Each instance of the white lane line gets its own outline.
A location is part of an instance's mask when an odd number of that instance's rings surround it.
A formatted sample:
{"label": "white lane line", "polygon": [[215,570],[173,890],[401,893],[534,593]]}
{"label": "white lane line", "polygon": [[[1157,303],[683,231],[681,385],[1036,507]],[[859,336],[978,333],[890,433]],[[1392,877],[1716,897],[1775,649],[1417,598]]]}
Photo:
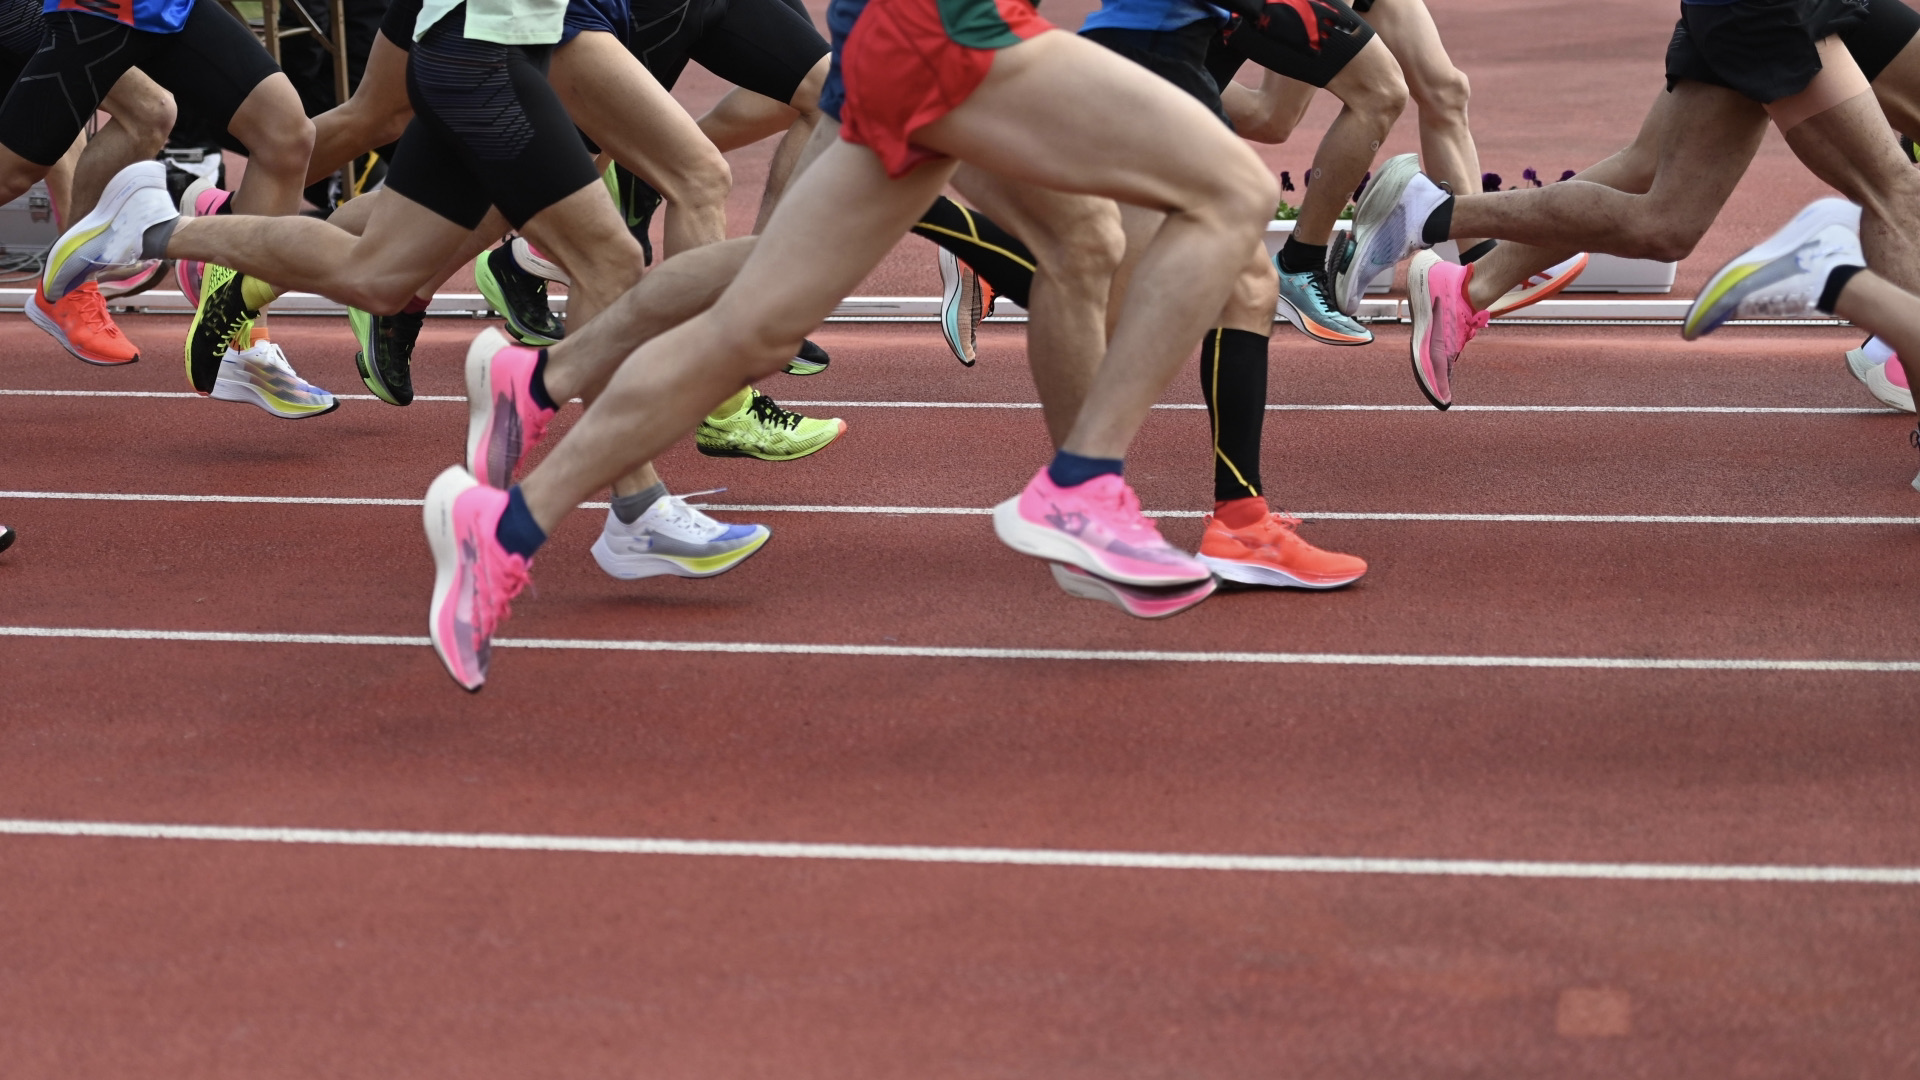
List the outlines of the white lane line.
{"label": "white lane line", "polygon": [[[1870,415],[1895,414],[1895,409],[1863,407],[1658,406],[1610,405],[1471,405],[1454,405],[1450,412],[1531,413],[1776,415]],[[1038,402],[869,401],[783,400],[785,406],[818,408],[964,409],[1037,410]],[[177,399],[201,399],[201,395],[191,392],[175,392],[0,389],[0,396]],[[1396,412],[1433,413],[1431,406],[1406,404],[1268,404],[1267,411],[1296,412]],[[467,399],[459,395],[419,395],[414,402],[465,403]],[[1153,405],[1154,410],[1193,411],[1205,409],[1200,403],[1168,403]],[[337,394],[338,399],[349,401],[378,401],[369,394]]]}
{"label": "white lane line", "polygon": [[1920,868],[1889,866],[1636,863],[1380,857],[1339,857],[833,843],[811,843],[479,833],[158,824],[0,819],[0,836],[190,841],[293,845],[796,860],[822,860],[889,863],[1286,874],[1328,874],[1664,882],[1920,885]]}
{"label": "white lane line", "polygon": [[[1858,673],[1920,673],[1920,661],[1876,661],[1821,659],[1512,656],[1028,648],[635,640],[501,637],[493,640],[494,647],[569,652],[602,651],[897,658],[1166,663],[1209,663],[1318,666],[1554,669],[1591,670]],[[62,627],[0,626],[0,637],[171,642],[423,647],[431,643],[426,636],[196,631]]]}
{"label": "white lane line", "polygon": [[[1492,523],[1732,525],[1741,526],[1920,526],[1920,516],[1664,515],[1529,514],[1297,511],[1297,517],[1320,520]],[[422,499],[382,498],[19,491],[0,491],[0,499],[23,499],[120,502],[199,503],[255,505],[374,506],[422,506]],[[708,510],[733,513],[791,513],[885,515],[988,516],[992,508],[868,505],[786,504],[742,504],[699,502],[695,504]],[[1201,518],[1204,511],[1159,510],[1145,512],[1148,517],[1162,519]],[[582,508],[607,509],[607,502],[587,502]]]}

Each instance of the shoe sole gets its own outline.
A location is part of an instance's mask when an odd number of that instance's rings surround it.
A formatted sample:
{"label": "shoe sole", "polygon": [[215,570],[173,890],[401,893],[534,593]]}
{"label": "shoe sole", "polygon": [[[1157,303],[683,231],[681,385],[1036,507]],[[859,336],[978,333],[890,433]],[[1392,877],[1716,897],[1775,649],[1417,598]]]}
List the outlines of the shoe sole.
{"label": "shoe sole", "polygon": [[117,281],[101,281],[98,288],[105,299],[120,299],[140,294],[155,288],[171,269],[173,264],[171,260],[162,259],[153,261],[151,268],[143,274],[131,276]]}
{"label": "shoe sole", "polygon": [[1858,379],[1879,402],[1892,408],[1909,413],[1916,413],[1915,402],[1911,389],[1897,386],[1885,375],[1885,364],[1872,362],[1866,358],[1863,350],[1857,349],[1847,352],[1846,357],[1850,372]]}
{"label": "shoe sole", "polygon": [[796,376],[812,376],[827,370],[828,365],[811,363],[797,358],[790,361],[785,369],[786,374]]}
{"label": "shoe sole", "polygon": [[1732,317],[1749,294],[1800,273],[1797,254],[1803,245],[1829,226],[1850,227],[1857,233],[1860,209],[1842,199],[1826,198],[1809,205],[1773,236],[1737,257],[1711,276],[1690,308],[1682,327],[1683,339],[1691,341],[1714,331]]}
{"label": "shoe sole", "polygon": [[1420,361],[1420,348],[1432,324],[1432,299],[1428,280],[1430,264],[1410,269],[1408,277],[1409,298],[1408,302],[1412,320],[1412,333],[1410,339],[1410,355],[1416,384],[1425,398],[1437,409],[1444,411],[1450,409],[1451,399],[1443,401],[1429,385]]}
{"label": "shoe sole", "polygon": [[380,400],[393,406],[405,406],[408,402],[400,402],[380,377],[371,358],[371,316],[366,312],[350,307],[347,313],[359,347],[355,357],[355,364],[365,386]]}
{"label": "shoe sole", "polygon": [[516,317],[510,305],[505,302],[504,292],[488,264],[489,257],[484,255],[474,262],[474,275],[476,284],[484,298],[506,322],[512,336],[525,346],[545,348],[556,345],[561,340],[528,330]]}
{"label": "shoe sole", "polygon": [[324,408],[304,409],[297,410],[277,403],[271,398],[261,393],[249,384],[238,387],[217,384],[209,395],[212,399],[254,405],[278,418],[297,420],[325,415],[334,411],[340,406],[337,398]]}
{"label": "shoe sole", "polygon": [[690,579],[710,578],[731,570],[764,547],[771,535],[770,530],[762,533],[750,544],[721,555],[702,557],[675,557],[654,555],[620,556],[612,552],[603,534],[590,549],[597,564],[610,576],[620,580],[637,580],[655,576],[671,576]]}
{"label": "shoe sole", "polygon": [[130,165],[118,173],[109,181],[94,209],[59,238],[48,255],[41,288],[50,301],[56,302],[77,287],[86,276],[99,268],[89,263],[85,272],[65,272],[83,247],[108,232],[120,210],[139,192],[154,187],[165,192],[165,167],[157,160]]}
{"label": "shoe sole", "polygon": [[1055,531],[1031,525],[1018,512],[1019,495],[994,506],[993,518],[996,535],[1005,544],[1017,552],[1048,561],[1067,564],[1107,581],[1126,585],[1150,587],[1191,586],[1212,578],[1211,572],[1202,569],[1202,574],[1176,575],[1169,573],[1146,575],[1123,573],[1102,564],[1090,550],[1073,539]]}
{"label": "shoe sole", "polygon": [[448,602],[456,578],[457,540],[452,521],[452,510],[459,495],[474,484],[473,476],[459,466],[450,466],[437,477],[426,494],[423,507],[423,525],[435,565],[435,577],[429,612],[429,636],[445,670],[461,688],[471,693],[481,690],[485,680],[470,686],[459,678],[449,660],[449,648],[442,638],[438,614]]}
{"label": "shoe sole", "polygon": [[73,345],[54,320],[43,312],[34,298],[29,295],[24,306],[25,313],[32,323],[50,335],[61,347],[79,360],[94,366],[117,367],[138,362],[140,358],[138,352],[131,359],[100,359],[89,355]]}
{"label": "shoe sole", "polygon": [[490,328],[480,334],[469,347],[464,372],[469,404],[469,425],[466,445],[467,467],[471,475],[480,483],[503,488],[511,485],[511,469],[505,478],[496,478],[486,474],[480,454],[481,445],[492,425],[495,401],[491,380],[491,359],[501,348],[510,347],[512,343],[504,340],[496,347],[487,339],[490,334],[505,339],[498,329]]}
{"label": "shoe sole", "polygon": [[1312,590],[1328,590],[1340,588],[1350,584],[1364,576],[1365,570],[1350,577],[1320,581],[1305,579],[1278,569],[1234,560],[1198,555],[1196,560],[1206,566],[1219,578],[1237,583],[1279,588],[1296,588]]}
{"label": "shoe sole", "polygon": [[961,268],[957,257],[941,247],[938,252],[940,274],[942,279],[942,299],[940,317],[943,335],[953,356],[964,366],[973,367],[977,360],[977,353],[970,357],[960,336],[958,321],[964,299],[966,271]]}
{"label": "shoe sole", "polygon": [[1134,617],[1145,619],[1160,619],[1172,616],[1196,606],[1216,591],[1219,583],[1213,578],[1194,584],[1151,589],[1127,585],[1099,577],[1078,567],[1050,561],[1049,568],[1058,586],[1070,596],[1107,603]]}
{"label": "shoe sole", "polygon": [[788,455],[770,455],[729,447],[711,447],[696,440],[696,450],[704,456],[717,457],[750,458],[773,462],[780,462],[796,460],[816,454],[837,443],[847,430],[847,424],[840,419],[834,438],[817,447]]}
{"label": "shoe sole", "polygon": [[[1367,256],[1370,251],[1378,250],[1381,242],[1379,229],[1397,207],[1408,184],[1419,171],[1417,155],[1403,154],[1389,160],[1369,184],[1356,210],[1351,235],[1356,242],[1347,259],[1347,264],[1335,279],[1335,302],[1344,314],[1352,315],[1358,310],[1368,284],[1380,273],[1398,264],[1399,260],[1366,270],[1373,261]],[[1369,241],[1365,252],[1358,247],[1357,239],[1364,231]]]}
{"label": "shoe sole", "polygon": [[1489,311],[1489,318],[1501,318],[1552,297],[1563,291],[1577,279],[1590,262],[1590,253],[1580,253],[1567,270],[1532,291],[1522,288],[1511,291],[1493,304]]}
{"label": "shoe sole", "polygon": [[1375,339],[1369,330],[1364,337],[1353,337],[1326,327],[1309,317],[1283,295],[1278,298],[1275,313],[1304,335],[1320,343],[1346,347],[1359,346],[1369,344]]}

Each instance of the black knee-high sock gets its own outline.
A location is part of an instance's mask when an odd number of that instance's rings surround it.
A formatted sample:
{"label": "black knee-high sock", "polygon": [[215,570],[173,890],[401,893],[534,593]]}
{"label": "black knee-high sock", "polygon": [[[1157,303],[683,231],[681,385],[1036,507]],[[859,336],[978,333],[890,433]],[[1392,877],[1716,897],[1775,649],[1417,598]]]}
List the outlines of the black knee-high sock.
{"label": "black knee-high sock", "polygon": [[1268,382],[1268,336],[1235,329],[1215,328],[1203,338],[1200,370],[1202,390],[1208,407],[1213,432],[1215,502],[1225,502],[1262,494],[1259,466]]}
{"label": "black knee-high sock", "polygon": [[1034,255],[1023,243],[979,212],[968,209],[941,195],[911,231],[933,241],[965,262],[998,293],[1024,308],[1028,306],[1036,265]]}

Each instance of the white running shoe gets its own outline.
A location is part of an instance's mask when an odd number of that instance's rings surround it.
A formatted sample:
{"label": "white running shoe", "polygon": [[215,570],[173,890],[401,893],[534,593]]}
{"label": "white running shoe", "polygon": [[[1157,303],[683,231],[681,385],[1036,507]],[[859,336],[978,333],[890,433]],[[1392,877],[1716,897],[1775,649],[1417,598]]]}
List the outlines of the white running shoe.
{"label": "white running shoe", "polygon": [[725,573],[758,551],[770,538],[770,530],[761,525],[730,525],[716,521],[681,498],[667,494],[654,502],[633,524],[625,524],[610,510],[602,533],[591,549],[594,559],[609,575],[625,581],[660,575],[699,579]]}
{"label": "white running shoe", "polygon": [[150,229],[180,216],[166,189],[164,163],[144,160],[125,167],[108,182],[96,207],[59,237],[49,252],[43,274],[43,290],[50,302],[56,302],[102,269],[132,264],[141,261],[144,235]]}
{"label": "white running shoe", "polygon": [[955,358],[965,366],[972,367],[977,360],[976,345],[978,329],[991,300],[983,297],[982,282],[973,269],[945,248],[936,248],[937,259],[942,285],[940,320],[944,338]]}
{"label": "white running shoe", "polygon": [[295,372],[278,346],[269,340],[258,342],[242,352],[228,348],[223,358],[211,395],[214,399],[252,404],[278,417],[296,419],[322,415],[338,408],[338,400],[330,393],[306,382]]}
{"label": "white running shoe", "polygon": [[1864,346],[1845,353],[1850,372],[1859,380],[1878,401],[1892,408],[1911,413],[1916,412],[1912,389],[1894,384],[1885,372],[1887,363],[1898,363],[1897,359],[1875,360],[1870,349]]}
{"label": "white running shoe", "polygon": [[1711,277],[1690,308],[1683,327],[1683,337],[1690,341],[1713,331],[1731,318],[1794,318],[1822,314],[1816,306],[1832,270],[1842,266],[1866,266],[1858,235],[1861,208],[1846,200],[1830,196],[1811,203],[1768,239],[1731,260]]}
{"label": "white running shoe", "polygon": [[1450,196],[1420,172],[1417,154],[1402,154],[1389,160],[1373,175],[1357,207],[1350,238],[1343,244],[1338,235],[1328,249],[1328,274],[1333,286],[1335,303],[1347,315],[1357,314],[1368,284],[1414,252],[1429,246],[1422,237],[1424,225],[1434,210]]}
{"label": "white running shoe", "polygon": [[550,261],[541,256],[523,236],[514,236],[510,243],[510,254],[517,265],[527,272],[548,281],[566,285],[570,285],[570,279],[565,270],[556,263]]}

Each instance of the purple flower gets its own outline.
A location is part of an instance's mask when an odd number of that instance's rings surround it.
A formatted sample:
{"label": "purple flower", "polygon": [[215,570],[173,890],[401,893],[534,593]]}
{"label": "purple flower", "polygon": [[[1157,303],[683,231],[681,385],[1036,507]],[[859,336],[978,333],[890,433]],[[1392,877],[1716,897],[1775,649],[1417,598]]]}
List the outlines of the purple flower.
{"label": "purple flower", "polygon": [[1537,171],[1533,168],[1523,168],[1522,179],[1531,186],[1536,187],[1542,186]]}
{"label": "purple flower", "polygon": [[1357,203],[1361,197],[1371,179],[1371,173],[1369,170],[1365,175],[1360,183],[1353,192],[1352,201]]}
{"label": "purple flower", "polygon": [[1562,182],[1574,178],[1576,174],[1574,170],[1564,170],[1559,179]]}
{"label": "purple flower", "polygon": [[1502,179],[1498,173],[1485,172],[1482,178],[1482,192],[1496,192],[1501,190]]}
{"label": "purple flower", "polygon": [[1291,192],[1296,190],[1289,172],[1283,170],[1280,174],[1280,187],[1283,192]]}

